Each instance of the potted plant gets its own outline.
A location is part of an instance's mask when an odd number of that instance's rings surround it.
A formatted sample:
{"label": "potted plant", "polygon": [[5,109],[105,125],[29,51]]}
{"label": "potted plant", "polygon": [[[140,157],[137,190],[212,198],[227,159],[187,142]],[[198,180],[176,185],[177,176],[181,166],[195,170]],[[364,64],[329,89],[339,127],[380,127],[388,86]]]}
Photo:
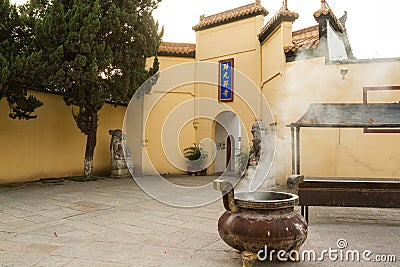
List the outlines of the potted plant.
{"label": "potted plant", "polygon": [[208,156],[207,152],[203,150],[200,146],[194,143],[194,144],[190,146],[185,148],[183,151],[184,157],[188,160],[187,165],[187,172],[192,175],[206,175],[206,171],[207,169],[205,166],[205,161]]}

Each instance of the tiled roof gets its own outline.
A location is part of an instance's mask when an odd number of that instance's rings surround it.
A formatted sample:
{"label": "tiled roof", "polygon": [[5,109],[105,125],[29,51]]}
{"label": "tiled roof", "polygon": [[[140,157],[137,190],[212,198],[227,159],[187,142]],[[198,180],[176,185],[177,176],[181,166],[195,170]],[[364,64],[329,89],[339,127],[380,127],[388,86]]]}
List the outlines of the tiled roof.
{"label": "tiled roof", "polygon": [[268,36],[279,24],[282,20],[294,22],[299,16],[299,14],[291,11],[288,9],[286,5],[284,5],[267,23],[262,29],[258,36],[261,43],[262,42],[268,37]]}
{"label": "tiled roof", "polygon": [[203,16],[205,15],[200,16],[200,22],[196,25],[191,28],[195,31],[197,31],[220,25],[234,21],[258,15],[264,15],[264,16],[268,15],[268,11],[263,7],[261,5],[260,0],[256,0],[255,3],[250,4],[219,13],[213,15],[207,16]]}
{"label": "tiled roof", "polygon": [[334,14],[332,10],[329,6],[327,2],[325,0],[321,0],[321,8],[313,14],[315,19],[318,21],[318,18],[323,15],[329,17],[334,25],[341,33],[345,32],[345,29],[339,20]]}
{"label": "tiled roof", "polygon": [[196,45],[191,43],[180,43],[166,42],[162,42],[160,46],[158,51],[158,55],[163,56],[177,56],[194,57],[196,48]]}
{"label": "tiled roof", "polygon": [[292,45],[284,47],[284,52],[286,53],[290,51],[293,51],[316,47],[319,43],[319,25],[317,25],[310,27],[292,32]]}

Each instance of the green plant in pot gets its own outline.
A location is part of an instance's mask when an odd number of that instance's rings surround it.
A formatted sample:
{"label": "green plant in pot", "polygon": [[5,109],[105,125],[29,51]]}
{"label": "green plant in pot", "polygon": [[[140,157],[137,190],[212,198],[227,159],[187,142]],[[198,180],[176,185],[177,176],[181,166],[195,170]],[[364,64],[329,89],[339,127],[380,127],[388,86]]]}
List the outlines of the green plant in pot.
{"label": "green plant in pot", "polygon": [[198,145],[194,143],[194,144],[184,149],[183,152],[184,157],[188,160],[187,163],[187,170],[189,174],[196,175],[205,175],[206,173],[205,161],[208,156],[207,152],[202,148]]}

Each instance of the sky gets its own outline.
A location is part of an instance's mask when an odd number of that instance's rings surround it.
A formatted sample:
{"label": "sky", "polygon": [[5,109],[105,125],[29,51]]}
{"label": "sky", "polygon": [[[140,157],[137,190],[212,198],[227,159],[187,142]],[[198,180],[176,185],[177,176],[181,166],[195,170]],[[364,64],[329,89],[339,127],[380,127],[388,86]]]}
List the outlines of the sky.
{"label": "sky", "polygon": [[[346,26],[350,42],[354,54],[358,59],[369,58],[379,58],[400,57],[400,51],[399,47],[400,39],[399,29],[400,23],[398,12],[400,8],[400,0],[367,0],[326,0],[335,14],[339,18],[347,11],[348,15]],[[198,23],[200,15],[210,15],[247,4],[255,2],[254,0],[162,0],[154,14],[155,19],[159,22],[160,26],[164,26],[164,34],[163,41],[174,42],[182,42],[195,43],[196,34],[191,28]],[[299,18],[293,23],[293,30],[297,30],[317,24],[312,14],[320,8],[320,0],[288,0],[288,6],[290,10],[299,13]],[[265,19],[265,24],[277,12],[282,5],[282,0],[261,0],[261,4],[269,11],[269,15]],[[25,0],[11,0],[11,2],[19,4],[25,2]]]}

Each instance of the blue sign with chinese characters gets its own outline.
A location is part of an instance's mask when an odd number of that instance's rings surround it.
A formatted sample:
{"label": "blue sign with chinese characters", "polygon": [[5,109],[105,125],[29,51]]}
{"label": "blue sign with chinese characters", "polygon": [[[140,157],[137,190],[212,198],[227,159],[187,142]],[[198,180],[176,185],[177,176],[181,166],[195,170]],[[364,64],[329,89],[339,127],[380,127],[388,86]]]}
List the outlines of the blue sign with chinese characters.
{"label": "blue sign with chinese characters", "polygon": [[232,57],[231,59],[223,60],[219,61],[219,75],[218,96],[218,100],[228,102],[233,101],[233,84],[234,78],[233,80],[234,68],[234,60]]}

